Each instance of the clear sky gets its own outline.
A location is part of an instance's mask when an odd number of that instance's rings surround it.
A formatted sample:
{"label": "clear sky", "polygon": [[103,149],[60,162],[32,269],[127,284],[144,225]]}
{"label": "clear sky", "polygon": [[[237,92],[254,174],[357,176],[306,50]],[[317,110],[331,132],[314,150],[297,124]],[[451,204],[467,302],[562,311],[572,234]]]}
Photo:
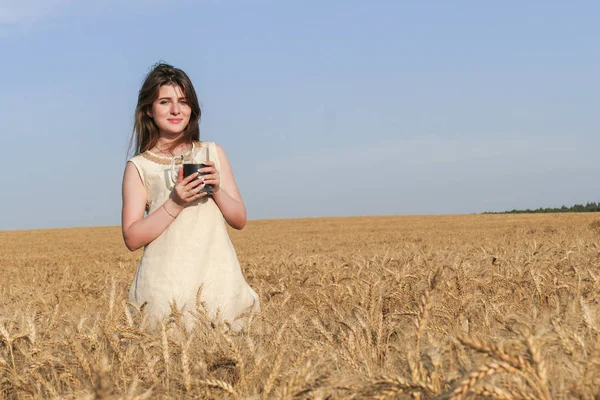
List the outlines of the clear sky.
{"label": "clear sky", "polygon": [[251,219],[354,215],[471,213],[575,204],[600,200],[598,151],[600,143],[600,1],[501,1],[211,0],[202,1],[108,0],[0,0],[0,133],[1,165],[0,230],[120,224],[120,191],[137,93],[150,66],[161,59],[187,71],[194,83],[202,106],[201,139],[221,143],[228,155]]}

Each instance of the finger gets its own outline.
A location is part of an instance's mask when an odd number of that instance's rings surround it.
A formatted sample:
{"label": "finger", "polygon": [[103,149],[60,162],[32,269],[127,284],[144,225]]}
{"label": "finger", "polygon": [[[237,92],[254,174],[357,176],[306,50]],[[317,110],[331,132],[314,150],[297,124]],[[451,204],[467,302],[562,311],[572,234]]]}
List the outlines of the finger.
{"label": "finger", "polygon": [[191,201],[200,199],[201,198],[206,196],[208,194],[204,192],[200,192],[202,193],[198,193],[192,196]]}
{"label": "finger", "polygon": [[186,192],[185,198],[187,202],[194,200],[196,197],[198,193],[202,188],[204,186],[197,188],[196,188]]}
{"label": "finger", "polygon": [[182,185],[186,186],[187,185],[198,176],[198,173],[196,171],[185,178],[181,181]]}
{"label": "finger", "polygon": [[187,191],[191,190],[197,187],[198,186],[203,184],[205,180],[201,177],[197,178],[199,179],[195,179],[186,185],[185,184],[184,190]]}
{"label": "finger", "polygon": [[200,192],[205,186],[205,184],[202,184],[190,190],[191,196],[194,196]]}
{"label": "finger", "polygon": [[177,181],[178,183],[182,181],[183,179],[183,168],[180,168],[178,172],[178,177]]}
{"label": "finger", "polygon": [[219,179],[219,175],[217,174],[213,174],[209,175],[205,175],[204,177],[204,181],[206,182],[211,181],[218,181]]}
{"label": "finger", "polygon": [[204,162],[204,164],[208,167],[214,167],[215,165],[216,164],[212,161],[211,161],[208,160]]}
{"label": "finger", "polygon": [[191,193],[194,195],[192,196],[196,196],[201,193],[202,189],[204,189],[205,185],[203,184],[199,186],[191,191]]}

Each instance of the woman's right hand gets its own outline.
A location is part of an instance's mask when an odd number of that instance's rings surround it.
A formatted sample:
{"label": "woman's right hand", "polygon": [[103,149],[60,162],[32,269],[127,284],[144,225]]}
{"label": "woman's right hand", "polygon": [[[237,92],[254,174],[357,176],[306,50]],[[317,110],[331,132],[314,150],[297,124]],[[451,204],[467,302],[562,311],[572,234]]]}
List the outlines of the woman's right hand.
{"label": "woman's right hand", "polygon": [[180,168],[178,175],[178,179],[171,194],[172,200],[181,207],[184,207],[191,202],[207,195],[207,193],[199,193],[204,186],[204,182],[203,178],[197,179],[198,174],[194,173],[185,178],[183,176],[183,168]]}

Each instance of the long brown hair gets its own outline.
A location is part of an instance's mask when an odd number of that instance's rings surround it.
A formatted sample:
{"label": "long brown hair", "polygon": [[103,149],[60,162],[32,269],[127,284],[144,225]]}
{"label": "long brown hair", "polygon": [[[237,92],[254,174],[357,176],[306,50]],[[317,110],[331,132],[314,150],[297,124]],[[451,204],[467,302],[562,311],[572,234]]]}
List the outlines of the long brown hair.
{"label": "long brown hair", "polygon": [[176,85],[180,87],[191,109],[191,113],[189,122],[183,132],[183,135],[170,146],[171,151],[181,144],[200,140],[200,135],[199,124],[201,115],[201,111],[195,90],[191,81],[187,74],[182,70],[165,63],[161,62],[154,65],[146,76],[139,92],[137,105],[135,110],[133,134],[132,135],[130,145],[135,141],[135,155],[142,153],[154,147],[159,139],[159,130],[153,119],[148,115],[147,111],[151,109],[153,103],[158,97],[160,87],[166,85]]}

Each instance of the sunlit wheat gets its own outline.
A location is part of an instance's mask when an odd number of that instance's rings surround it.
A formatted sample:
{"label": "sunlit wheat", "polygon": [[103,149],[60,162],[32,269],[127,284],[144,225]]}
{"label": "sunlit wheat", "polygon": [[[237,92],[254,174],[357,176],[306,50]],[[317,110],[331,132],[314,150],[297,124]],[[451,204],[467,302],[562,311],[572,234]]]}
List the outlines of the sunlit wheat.
{"label": "sunlit wheat", "polygon": [[[196,306],[182,312],[172,303],[172,315],[158,324],[151,324],[143,308],[128,303],[128,290],[141,254],[126,251],[118,227],[0,232],[0,399],[58,398],[65,399],[225,398],[274,399],[291,398],[534,399],[594,399],[600,391],[600,218],[590,214],[431,216],[250,221],[244,231],[230,231],[245,277],[261,298],[261,314],[239,316],[248,322],[244,331],[233,334],[223,322],[210,321],[198,294]],[[186,318],[193,320],[193,330],[186,329]]]}

